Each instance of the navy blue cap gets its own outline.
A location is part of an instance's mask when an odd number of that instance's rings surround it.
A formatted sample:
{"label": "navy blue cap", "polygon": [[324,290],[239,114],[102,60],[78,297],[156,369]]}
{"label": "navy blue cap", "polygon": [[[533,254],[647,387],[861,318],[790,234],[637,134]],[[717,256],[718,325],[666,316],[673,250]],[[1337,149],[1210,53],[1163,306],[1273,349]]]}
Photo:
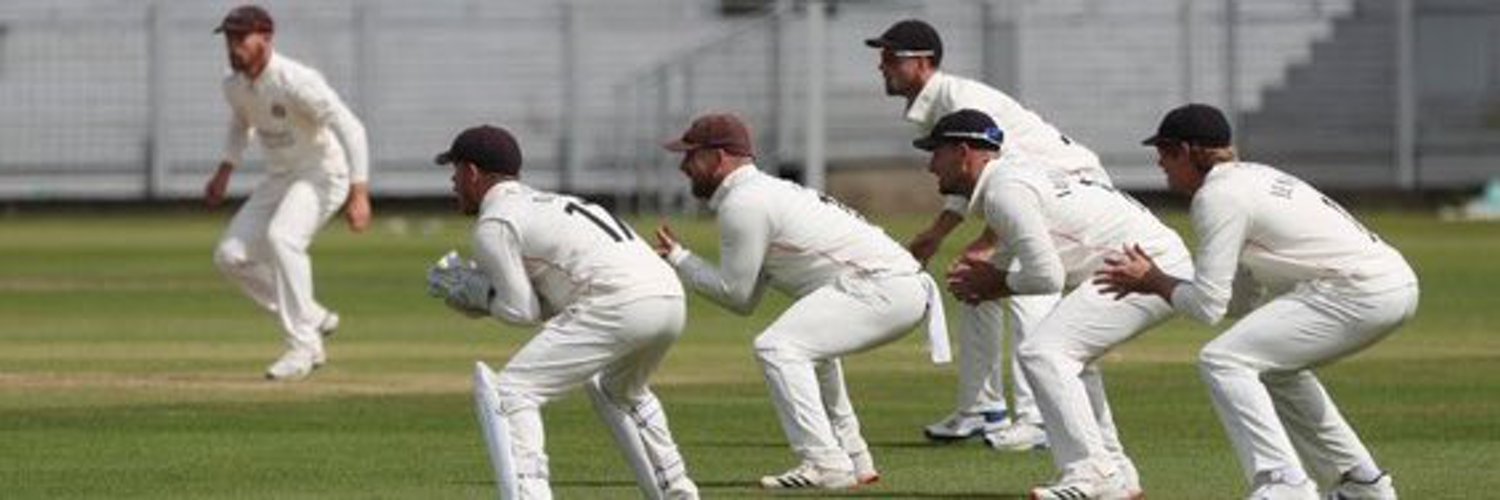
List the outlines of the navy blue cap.
{"label": "navy blue cap", "polygon": [[997,150],[1002,146],[1004,133],[986,113],[972,109],[963,109],[940,118],[927,137],[920,138],[913,141],[914,147],[930,152],[943,143],[966,142],[986,149]]}
{"label": "navy blue cap", "polygon": [[1176,108],[1167,113],[1160,124],[1156,134],[1144,140],[1143,145],[1157,145],[1167,143],[1186,143],[1192,145],[1210,147],[1225,147],[1231,145],[1232,135],[1230,125],[1224,114],[1216,108],[1205,104],[1193,103]]}

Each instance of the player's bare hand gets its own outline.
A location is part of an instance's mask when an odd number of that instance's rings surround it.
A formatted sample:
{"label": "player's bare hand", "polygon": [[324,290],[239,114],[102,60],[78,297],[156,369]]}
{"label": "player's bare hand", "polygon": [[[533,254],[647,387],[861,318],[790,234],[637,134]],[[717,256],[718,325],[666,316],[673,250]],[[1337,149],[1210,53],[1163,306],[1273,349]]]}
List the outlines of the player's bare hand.
{"label": "player's bare hand", "polygon": [[680,245],[678,237],[664,220],[659,225],[655,232],[656,243],[654,246],[656,253],[664,259],[676,248]]}
{"label": "player's bare hand", "polygon": [[345,207],[345,216],[351,230],[357,233],[365,231],[369,227],[372,216],[372,208],[369,198],[367,184],[359,183],[351,186]]}
{"label": "player's bare hand", "polygon": [[925,267],[929,262],[932,257],[938,250],[943,240],[943,235],[927,232],[922,232],[915,237],[907,244],[907,248],[918,261]]}
{"label": "player's bare hand", "polygon": [[228,162],[221,162],[216,171],[206,184],[204,190],[204,203],[209,208],[216,208],[221,205],[224,201],[231,175],[233,171],[234,165]]}
{"label": "player's bare hand", "polygon": [[1152,259],[1139,245],[1124,245],[1120,254],[1106,257],[1104,261],[1105,265],[1094,273],[1093,283],[1101,286],[1101,291],[1107,295],[1113,295],[1117,301],[1132,293],[1152,293],[1155,280],[1162,274]]}
{"label": "player's bare hand", "polygon": [[980,261],[960,261],[948,275],[947,280],[948,289],[958,300],[970,304],[976,304],[987,301],[999,299],[1007,295],[1007,288],[1005,284],[1005,273],[988,262]]}

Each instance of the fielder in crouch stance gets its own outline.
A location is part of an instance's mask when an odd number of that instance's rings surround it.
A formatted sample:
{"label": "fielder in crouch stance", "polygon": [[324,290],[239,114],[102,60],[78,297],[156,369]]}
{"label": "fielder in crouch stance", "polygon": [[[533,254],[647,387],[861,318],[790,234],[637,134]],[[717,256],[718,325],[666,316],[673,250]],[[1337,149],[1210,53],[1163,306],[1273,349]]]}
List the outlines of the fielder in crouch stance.
{"label": "fielder in crouch stance", "polygon": [[368,195],[368,158],[365,128],[316,70],[276,53],[272,48],[273,20],[265,10],[251,4],[233,9],[215,31],[224,34],[232,73],[223,81],[223,92],[231,111],[226,147],[219,168],[205,186],[205,203],[212,208],[222,204],[232,171],[239,165],[253,130],[264,150],[268,174],[234,216],[213,254],[216,266],[261,308],[277,316],[288,348],[266,371],[267,379],[292,380],[304,378],[326,361],[323,338],[338,328],[339,316],[314,300],[311,262],[306,250],[319,229],[344,204],[350,229],[360,233],[369,225],[371,211]]}
{"label": "fielder in crouch stance", "polygon": [[676,268],[682,280],[703,295],[739,314],[751,313],[769,284],[798,300],[754,340],[754,346],[782,426],[802,464],[782,474],[761,477],[761,486],[771,489],[796,488],[842,489],[878,480],[878,473],[849,400],[839,358],[893,341],[912,329],[930,311],[935,360],[947,361],[946,333],[941,328],[941,299],[936,286],[910,254],[878,228],[823,194],[759,172],[754,163],[749,130],[734,115],[712,114],[697,118],[681,138],[664,145],[668,150],[684,154],[680,168],[690,181],[694,196],[707,200],[721,227],[721,265],[712,265],[683,248],[666,224],[657,229],[658,252]]}
{"label": "fielder in crouch stance", "polygon": [[1176,310],[1205,323],[1216,324],[1227,312],[1255,302],[1256,290],[1276,294],[1202,349],[1198,367],[1252,489],[1251,499],[1315,499],[1319,492],[1301,461],[1305,459],[1331,499],[1395,499],[1391,477],[1380,469],[1311,370],[1364,349],[1381,340],[1414,314],[1419,300],[1417,278],[1400,253],[1364,227],[1336,203],[1305,182],[1271,167],[1237,160],[1227,120],[1215,107],[1192,103],[1169,112],[1146,145],[1154,145],[1171,189],[1192,198],[1190,216],[1200,241],[1193,275],[1161,268],[1152,257],[1132,248],[1099,273],[1097,281],[1125,297],[1154,296],[1169,300]]}
{"label": "fielder in crouch stance", "polygon": [[479,216],[474,231],[474,263],[465,263],[452,252],[429,271],[429,292],[471,317],[492,316],[517,326],[542,323],[542,329],[514,355],[497,375],[479,362],[475,387],[480,419],[503,499],[551,499],[540,407],[582,384],[628,462],[646,499],[693,499],[699,496],[670,433],[663,408],[646,383],[682,331],[685,322],[684,291],[671,269],[625,224],[603,209],[570,196],[535,190],[519,182],[521,153],[511,133],[496,127],[482,126],[465,130],[435,162],[453,167],[453,186],[461,212]]}
{"label": "fielder in crouch stance", "polygon": [[1018,150],[1002,150],[1004,136],[987,114],[976,110],[960,110],[941,119],[928,137],[914,141],[916,147],[933,152],[930,167],[945,194],[966,195],[1000,239],[993,262],[970,262],[949,274],[950,289],[959,299],[970,303],[1023,294],[1055,294],[1071,288],[1018,347],[1018,357],[1038,399],[1059,478],[1055,483],[1031,490],[1032,500],[1127,499],[1143,496],[1136,468],[1124,452],[1107,401],[1097,360],[1111,350],[1172,315],[1170,304],[1153,296],[1137,296],[1118,302],[1086,280],[1125,242],[1140,241],[1144,250],[1175,271],[1191,273],[1191,259],[1181,239],[1135,200],[1111,187],[1043,165]]}
{"label": "fielder in crouch stance", "polygon": [[[1035,294],[959,306],[959,376],[955,412],[924,428],[924,434],[934,442],[982,437],[994,449],[1025,450],[1046,445],[1046,437],[1031,387],[1014,354],[1017,347],[1059,300],[1057,294]],[[1069,138],[1009,96],[985,84],[939,71],[944,49],[937,31],[925,22],[913,19],[897,22],[879,37],[866,40],[866,46],[880,49],[880,66],[887,95],[903,97],[907,103],[904,118],[918,127],[918,137],[927,135],[939,119],[962,108],[986,112],[1006,133],[1005,150],[1018,150],[1039,165],[1080,176],[1107,186],[1111,181],[1094,152]],[[943,212],[907,246],[924,266],[968,211],[969,201],[964,195],[947,194]],[[958,263],[986,260],[993,249],[995,235],[989,231],[969,245]],[[1012,367],[1014,404],[1008,413],[1004,393],[1004,370],[1008,359]],[[1004,354],[1007,315],[1013,348],[1009,357]]]}

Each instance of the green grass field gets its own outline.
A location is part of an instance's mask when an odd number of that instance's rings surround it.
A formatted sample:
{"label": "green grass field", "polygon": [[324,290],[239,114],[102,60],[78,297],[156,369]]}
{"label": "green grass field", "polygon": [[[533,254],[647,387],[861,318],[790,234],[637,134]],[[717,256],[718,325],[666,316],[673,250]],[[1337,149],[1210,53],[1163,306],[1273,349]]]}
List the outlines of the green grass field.
{"label": "green grass field", "polygon": [[[209,257],[226,215],[13,215],[0,219],[0,498],[492,498],[494,490],[469,397],[469,375],[475,358],[499,363],[532,332],[458,316],[425,295],[424,270],[444,249],[467,246],[467,221],[456,216],[381,214],[371,234],[352,236],[338,223],[326,230],[313,249],[319,298],[343,314],[343,328],[329,345],[331,364],[303,383],[279,384],[261,381],[261,371],[280,350],[277,328],[216,273]],[[1500,225],[1442,223],[1426,215],[1366,214],[1366,221],[1406,254],[1422,276],[1422,306],[1415,321],[1376,348],[1323,371],[1323,379],[1408,499],[1500,497],[1500,396],[1500,340],[1497,335]],[[751,485],[758,476],[794,466],[750,351],[751,338],[787,304],[780,296],[763,303],[754,317],[740,318],[693,297],[687,333],[655,380],[693,475],[708,498],[769,496]],[[1030,485],[1051,477],[1050,459],[1043,453],[1001,454],[979,445],[930,446],[917,430],[950,408],[955,377],[952,368],[931,366],[914,334],[893,345],[847,360],[851,391],[885,479],[874,487],[836,495],[887,498],[1020,498]],[[1104,366],[1117,419],[1152,499],[1236,499],[1244,490],[1234,460],[1192,364],[1196,350],[1214,331],[1179,319],[1110,355]],[[633,498],[636,494],[631,476],[581,394],[549,407],[545,414],[555,493],[561,498]],[[678,218],[674,223],[690,245],[712,255],[717,236],[709,221]],[[900,240],[914,233],[922,218],[880,220]],[[654,218],[635,221],[646,234]]]}

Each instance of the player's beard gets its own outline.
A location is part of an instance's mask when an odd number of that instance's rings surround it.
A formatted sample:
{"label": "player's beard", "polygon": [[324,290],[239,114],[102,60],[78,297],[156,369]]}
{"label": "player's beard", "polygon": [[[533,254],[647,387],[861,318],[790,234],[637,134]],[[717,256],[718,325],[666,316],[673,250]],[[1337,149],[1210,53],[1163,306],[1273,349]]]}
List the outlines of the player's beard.
{"label": "player's beard", "polygon": [[701,179],[694,176],[691,180],[691,191],[694,196],[701,200],[708,200],[716,190],[717,186],[712,179]]}

